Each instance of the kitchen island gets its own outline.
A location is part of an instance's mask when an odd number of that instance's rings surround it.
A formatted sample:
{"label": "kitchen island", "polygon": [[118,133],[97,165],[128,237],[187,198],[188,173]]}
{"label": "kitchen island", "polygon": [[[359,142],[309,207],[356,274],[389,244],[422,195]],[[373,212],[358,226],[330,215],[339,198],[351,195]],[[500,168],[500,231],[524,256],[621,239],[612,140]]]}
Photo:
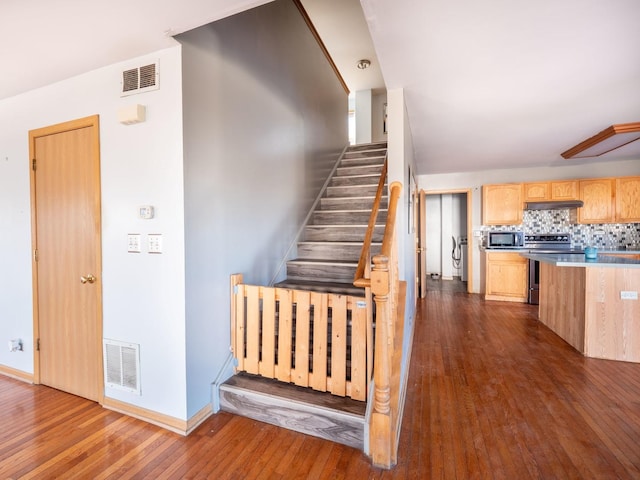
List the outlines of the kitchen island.
{"label": "kitchen island", "polygon": [[539,320],[580,352],[589,357],[640,363],[640,301],[637,296],[640,289],[640,259],[609,255],[598,255],[596,259],[586,259],[584,254],[557,254],[521,253],[524,257],[540,261],[540,289]]}

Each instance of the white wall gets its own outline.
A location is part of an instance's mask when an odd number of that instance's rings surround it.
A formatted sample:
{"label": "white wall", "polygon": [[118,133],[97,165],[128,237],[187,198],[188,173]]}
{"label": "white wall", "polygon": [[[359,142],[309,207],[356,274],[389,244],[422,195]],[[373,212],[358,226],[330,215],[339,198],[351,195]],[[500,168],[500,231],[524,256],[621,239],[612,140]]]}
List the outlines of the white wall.
{"label": "white wall", "polygon": [[191,416],[210,400],[210,384],[223,365],[230,347],[229,308],[229,276],[234,273],[243,273],[246,284],[269,284],[328,173],[347,143],[347,95],[292,2],[275,2],[178,36],[183,45],[184,74],[186,228],[187,256],[187,345],[188,409]]}
{"label": "white wall", "polygon": [[373,96],[371,90],[360,90],[355,92],[355,124],[356,128],[355,143],[358,144],[366,144],[372,142],[372,106]]}
{"label": "white wall", "polygon": [[[399,260],[399,275],[401,280],[405,280],[407,284],[407,293],[405,317],[405,333],[404,337],[407,341],[411,338],[415,317],[416,294],[415,289],[415,264],[416,260],[415,225],[410,230],[409,209],[409,198],[408,194],[410,187],[409,171],[413,172],[415,165],[411,131],[404,98],[404,92],[401,88],[387,91],[388,105],[389,132],[388,145],[388,179],[389,185],[396,181],[403,185],[402,193],[398,204],[396,230]],[[407,367],[410,345],[406,341],[403,347],[403,369]]]}
{"label": "white wall", "polygon": [[[186,419],[186,399],[184,270],[181,87],[181,48],[177,46],[124,63],[107,67],[11,98],[0,101],[0,224],[2,228],[0,239],[0,329],[3,345],[8,338],[20,337],[25,340],[25,353],[12,353],[0,348],[0,364],[33,374],[30,201],[28,135],[29,130],[95,114],[100,114],[103,254],[103,275],[100,279],[103,291],[104,337],[140,344],[142,397],[107,389],[105,395],[180,419]],[[123,98],[119,96],[121,70],[147,64],[158,59],[160,63],[160,90]],[[127,254],[127,233],[161,233],[164,237],[164,254]],[[147,106],[147,122],[126,127],[117,122],[117,109],[136,102]],[[137,218],[137,206],[150,203],[156,207],[156,219],[144,221]]]}
{"label": "white wall", "polygon": [[[542,180],[591,178],[617,176],[640,175],[640,160],[631,160],[614,162],[614,161],[584,164],[577,164],[560,167],[546,167],[479,171],[432,175],[419,175],[418,180],[420,188],[426,190],[449,190],[472,189],[472,212],[468,212],[472,217],[472,230],[479,230],[481,226],[481,185],[486,184],[517,182],[531,182]],[[468,232],[469,249],[473,249],[473,288],[475,293],[479,293],[481,286],[481,277],[479,239],[473,236],[472,232]]]}

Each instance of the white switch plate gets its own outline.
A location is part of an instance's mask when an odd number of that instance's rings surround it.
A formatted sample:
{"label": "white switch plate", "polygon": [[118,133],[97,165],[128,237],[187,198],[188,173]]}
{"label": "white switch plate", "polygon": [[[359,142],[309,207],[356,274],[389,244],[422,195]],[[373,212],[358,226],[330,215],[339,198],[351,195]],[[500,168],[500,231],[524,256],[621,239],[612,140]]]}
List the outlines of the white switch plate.
{"label": "white switch plate", "polygon": [[620,298],[624,300],[638,300],[638,292],[636,291],[621,291],[620,294]]}
{"label": "white switch plate", "polygon": [[148,253],[162,253],[162,234],[148,234]]}
{"label": "white switch plate", "polygon": [[140,253],[141,251],[141,235],[139,234],[128,234],[127,237],[128,252],[131,253]]}

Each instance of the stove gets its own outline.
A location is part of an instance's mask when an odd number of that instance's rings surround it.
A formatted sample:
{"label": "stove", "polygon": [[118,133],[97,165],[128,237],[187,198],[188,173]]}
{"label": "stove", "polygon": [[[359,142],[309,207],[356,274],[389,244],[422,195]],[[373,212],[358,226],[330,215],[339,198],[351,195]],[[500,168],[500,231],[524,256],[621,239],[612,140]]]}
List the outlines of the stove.
{"label": "stove", "polygon": [[[571,247],[571,235],[568,233],[548,233],[544,234],[526,234],[524,240],[524,249],[531,253],[560,254],[574,253],[581,254],[585,252],[581,249],[575,249]],[[538,261],[529,259],[529,285],[528,304],[539,304],[539,277],[540,267]]]}
{"label": "stove", "polygon": [[524,249],[531,252],[542,253],[583,253],[583,250],[577,249],[573,249],[571,246],[571,235],[568,233],[547,233],[545,234],[529,234],[525,235]]}

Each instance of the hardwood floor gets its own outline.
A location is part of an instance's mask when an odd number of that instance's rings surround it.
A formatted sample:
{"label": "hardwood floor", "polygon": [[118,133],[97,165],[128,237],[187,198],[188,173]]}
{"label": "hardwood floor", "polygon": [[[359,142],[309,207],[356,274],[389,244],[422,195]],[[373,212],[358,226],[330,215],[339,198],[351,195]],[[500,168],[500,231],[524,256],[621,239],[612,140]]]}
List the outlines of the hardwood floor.
{"label": "hardwood floor", "polygon": [[640,479],[640,364],[586,359],[535,319],[536,306],[484,301],[478,295],[430,290],[419,308],[398,463],[393,471],[376,470],[359,450],[225,413],[212,416],[187,438],[105,409],[89,401],[45,387],[29,385],[0,375],[0,478],[45,479],[171,479],[194,478],[231,479],[429,479]]}

